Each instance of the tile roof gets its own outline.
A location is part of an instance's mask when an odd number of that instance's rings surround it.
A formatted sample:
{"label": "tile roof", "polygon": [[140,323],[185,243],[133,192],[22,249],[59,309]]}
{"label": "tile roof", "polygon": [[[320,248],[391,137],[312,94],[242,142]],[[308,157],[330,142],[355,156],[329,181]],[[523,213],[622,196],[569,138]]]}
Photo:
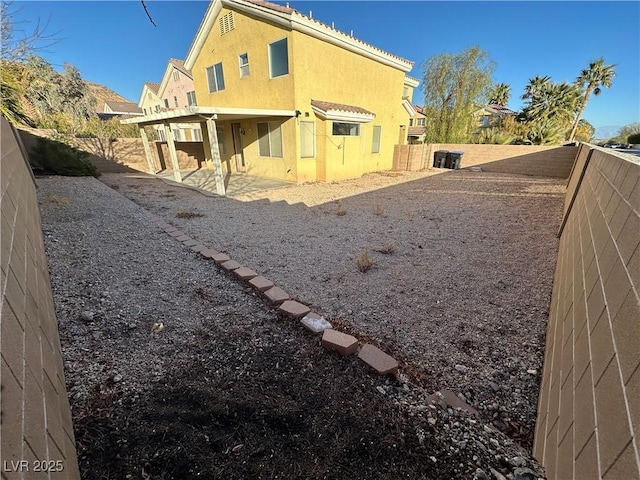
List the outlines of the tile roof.
{"label": "tile roof", "polygon": [[425,115],[425,111],[424,107],[418,105],[414,105],[414,109],[415,109],[417,113],[424,115]]}
{"label": "tile roof", "polygon": [[176,68],[184,73],[190,77],[192,77],[192,75],[191,71],[187,69],[184,65],[184,61],[182,60],[170,58],[169,63],[170,64],[176,67]]}
{"label": "tile roof", "polygon": [[426,128],[422,126],[414,126],[408,128],[408,135],[413,136],[419,136],[424,134],[426,130]]}
{"label": "tile roof", "polygon": [[514,115],[518,113],[508,108],[498,104],[490,104],[483,108],[491,113],[493,113],[499,115]]}
{"label": "tile roof", "polygon": [[160,85],[159,83],[149,82],[145,82],[145,84],[152,92],[157,94],[160,87]]}
{"label": "tile roof", "polygon": [[104,103],[113,111],[111,112],[116,113],[121,112],[128,113],[142,113],[142,109],[136,104],[132,102],[118,102],[108,101]]}
{"label": "tile roof", "polygon": [[314,100],[311,100],[311,105],[326,113],[326,112],[331,111],[337,111],[360,114],[367,115],[375,115],[374,113],[360,107],[330,102]]}

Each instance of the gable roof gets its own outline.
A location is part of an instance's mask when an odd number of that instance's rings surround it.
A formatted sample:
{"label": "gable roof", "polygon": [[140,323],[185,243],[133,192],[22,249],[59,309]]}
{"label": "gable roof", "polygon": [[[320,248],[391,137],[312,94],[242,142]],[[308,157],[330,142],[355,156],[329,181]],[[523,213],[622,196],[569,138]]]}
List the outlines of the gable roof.
{"label": "gable roof", "polygon": [[375,118],[375,113],[369,111],[361,107],[337,103],[311,99],[312,110],[322,118],[329,120],[352,122],[369,122]]}
{"label": "gable roof", "polygon": [[148,87],[153,93],[157,94],[159,90],[160,85],[159,83],[149,82],[145,82],[145,84],[144,85]]}
{"label": "gable roof", "polygon": [[489,113],[495,114],[498,115],[515,115],[518,113],[506,107],[498,104],[490,104],[488,105],[483,107],[483,109]]}
{"label": "gable roof", "polygon": [[298,31],[324,41],[405,72],[412,70],[414,62],[387,52],[303,14],[294,9],[262,0],[212,0],[201,23],[184,62],[185,68],[192,68],[198,55],[215,23],[218,14],[223,7],[242,12],[262,20],[268,21],[292,30]]}
{"label": "gable roof", "polygon": [[108,107],[112,112],[102,112],[105,113],[113,113],[136,114],[143,114],[142,110],[139,106],[132,102],[124,102],[107,101],[105,104],[105,108]]}
{"label": "gable roof", "polygon": [[160,86],[160,84],[152,82],[145,82],[143,86],[138,105],[141,109],[143,105],[147,94],[147,93],[152,92],[155,97],[159,99],[158,95],[158,91]]}
{"label": "gable roof", "polygon": [[174,68],[179,71],[192,80],[193,78],[191,71],[185,67],[184,62],[181,60],[171,58],[168,63],[166,69],[159,87],[156,93],[160,97],[162,97],[173,72]]}

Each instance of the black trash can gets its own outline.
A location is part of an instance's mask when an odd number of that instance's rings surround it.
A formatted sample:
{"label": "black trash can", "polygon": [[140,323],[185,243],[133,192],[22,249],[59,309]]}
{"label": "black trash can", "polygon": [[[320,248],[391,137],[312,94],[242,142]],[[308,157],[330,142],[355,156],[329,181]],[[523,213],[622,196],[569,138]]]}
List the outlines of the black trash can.
{"label": "black trash can", "polygon": [[434,152],[434,158],[433,167],[436,168],[445,168],[445,165],[447,157],[449,153],[447,150],[440,150]]}
{"label": "black trash can", "polygon": [[447,154],[446,164],[446,168],[453,169],[460,169],[461,162],[464,152],[462,151],[452,151]]}

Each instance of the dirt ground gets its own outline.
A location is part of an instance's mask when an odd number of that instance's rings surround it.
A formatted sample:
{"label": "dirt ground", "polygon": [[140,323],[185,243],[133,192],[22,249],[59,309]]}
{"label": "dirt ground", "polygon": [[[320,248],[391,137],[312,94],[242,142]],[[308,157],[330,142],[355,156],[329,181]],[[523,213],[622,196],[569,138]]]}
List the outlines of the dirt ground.
{"label": "dirt ground", "polygon": [[[370,181],[384,184],[384,174],[360,180],[369,193],[358,196],[358,181],[345,191],[350,195],[339,202],[321,200],[332,185],[290,187],[269,193],[296,204],[303,193],[314,188],[315,207],[206,197],[147,178],[111,175],[102,179],[116,191],[93,179],[38,178],[42,217],[83,478],[178,478],[504,478],[520,480],[543,477],[542,469],[529,454],[544,341],[544,331],[555,256],[553,231],[561,210],[563,181],[499,175],[462,183],[467,171],[449,178],[430,177],[372,190]],[[273,279],[347,331],[375,342],[402,360],[399,379],[373,376],[360,362],[324,351],[317,338],[297,323],[280,317],[252,292],[158,229],[148,210]],[[436,286],[474,265],[469,280],[483,279],[496,264],[476,249],[461,259],[453,259],[465,249],[448,243],[445,263],[417,259],[431,245],[419,233],[430,221],[432,240],[459,239],[461,223],[475,238],[502,239],[501,278],[491,277],[492,288],[507,291],[498,299],[493,289],[479,305],[475,291],[458,282],[468,300]],[[480,411],[476,418],[442,405],[427,405],[426,396],[439,388],[451,389]],[[372,252],[375,267],[363,274],[353,262],[363,244],[372,244],[371,235],[379,244],[394,243],[394,252]],[[526,245],[525,229],[531,242],[547,241],[544,246],[533,245],[523,257],[515,259],[509,240]],[[481,210],[502,207],[502,231],[498,233]],[[340,260],[322,270],[313,250],[325,252],[327,247]],[[295,255],[314,267],[313,283],[297,263],[288,261]],[[543,292],[513,293],[516,282]],[[547,248],[554,251],[543,259],[532,257]],[[423,261],[431,271],[428,281],[420,270]],[[453,219],[442,205],[456,205]],[[319,238],[331,239],[330,247],[319,244]],[[430,322],[417,322],[428,311]],[[374,286],[384,284],[385,296]],[[251,237],[264,248],[253,248]],[[439,290],[431,300],[427,290]],[[408,238],[404,228],[416,229]]]}

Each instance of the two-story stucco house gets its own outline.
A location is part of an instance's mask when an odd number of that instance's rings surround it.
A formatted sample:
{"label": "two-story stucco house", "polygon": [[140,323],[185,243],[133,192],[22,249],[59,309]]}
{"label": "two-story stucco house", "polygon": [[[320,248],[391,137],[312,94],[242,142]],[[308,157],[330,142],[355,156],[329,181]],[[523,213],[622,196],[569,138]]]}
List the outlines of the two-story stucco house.
{"label": "two-story stucco house", "polygon": [[366,43],[291,8],[259,0],[212,0],[184,62],[184,67],[192,72],[197,106],[149,115],[140,120],[126,121],[141,125],[163,123],[168,130],[172,123],[199,122],[203,125],[203,140],[205,155],[219,177],[224,172],[241,172],[293,182],[330,181],[358,177],[365,173],[391,169],[394,145],[407,143],[409,119],[416,113],[409,100],[419,81],[407,75],[414,63]]}

